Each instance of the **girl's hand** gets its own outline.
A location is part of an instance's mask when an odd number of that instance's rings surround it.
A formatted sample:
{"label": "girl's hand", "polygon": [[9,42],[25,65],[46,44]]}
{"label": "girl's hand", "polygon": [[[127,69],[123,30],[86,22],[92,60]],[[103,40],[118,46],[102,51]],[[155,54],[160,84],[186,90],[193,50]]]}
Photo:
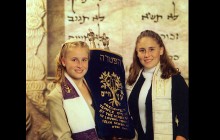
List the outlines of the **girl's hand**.
{"label": "girl's hand", "polygon": [[177,135],[176,140],[187,140],[182,136],[178,136]]}

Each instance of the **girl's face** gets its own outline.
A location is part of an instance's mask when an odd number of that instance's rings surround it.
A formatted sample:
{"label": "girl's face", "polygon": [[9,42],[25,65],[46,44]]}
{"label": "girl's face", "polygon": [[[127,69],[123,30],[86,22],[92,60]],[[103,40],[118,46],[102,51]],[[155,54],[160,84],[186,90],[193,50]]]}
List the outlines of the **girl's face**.
{"label": "girl's face", "polygon": [[160,59],[160,55],[162,55],[164,50],[164,48],[159,46],[159,45],[153,38],[149,37],[145,37],[141,38],[137,45],[136,52],[137,50],[137,57],[138,57],[140,62],[144,67],[145,69],[149,69],[154,67],[159,63]]}
{"label": "girl's face", "polygon": [[84,47],[85,48],[79,47],[75,47],[73,48],[69,48],[66,53],[66,54],[62,59],[62,64],[65,68],[66,66],[66,70],[70,77],[74,80],[78,80],[84,78],[84,76],[86,73],[88,69],[88,58],[89,60],[88,52],[88,48]]}

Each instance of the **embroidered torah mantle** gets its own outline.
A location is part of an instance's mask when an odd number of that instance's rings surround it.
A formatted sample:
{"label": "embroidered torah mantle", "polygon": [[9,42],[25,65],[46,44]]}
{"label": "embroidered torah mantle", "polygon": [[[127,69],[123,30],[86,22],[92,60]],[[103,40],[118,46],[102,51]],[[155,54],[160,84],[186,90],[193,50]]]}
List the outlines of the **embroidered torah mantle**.
{"label": "embroidered torah mantle", "polygon": [[125,73],[123,63],[122,56],[119,55],[112,52],[99,49],[90,49],[91,52],[89,64],[89,69],[85,77],[86,80],[91,90],[94,99],[95,117],[97,132],[100,138],[104,138],[113,136],[127,138],[133,138],[135,134],[134,132],[134,128],[131,123],[130,117],[128,113],[127,96],[125,86]]}

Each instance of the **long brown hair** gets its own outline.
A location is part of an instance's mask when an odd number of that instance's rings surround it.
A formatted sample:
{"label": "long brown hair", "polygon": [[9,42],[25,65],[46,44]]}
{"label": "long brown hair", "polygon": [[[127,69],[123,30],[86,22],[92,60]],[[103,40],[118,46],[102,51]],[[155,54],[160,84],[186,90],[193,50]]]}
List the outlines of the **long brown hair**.
{"label": "long brown hair", "polygon": [[80,41],[74,41],[68,40],[70,41],[67,41],[63,44],[61,49],[56,58],[56,65],[57,63],[56,72],[56,79],[52,82],[57,83],[61,83],[65,81],[65,78],[64,73],[66,70],[66,69],[62,64],[62,58],[66,56],[66,52],[67,52],[69,48],[73,48],[77,47],[86,48],[88,49],[88,57],[90,60],[90,52],[89,47],[86,42]]}
{"label": "long brown hair", "polygon": [[137,56],[137,50],[136,52],[137,45],[139,42],[141,38],[146,37],[150,37],[154,39],[159,45],[159,46],[164,48],[164,52],[163,53],[160,57],[160,66],[162,73],[161,78],[163,79],[167,79],[173,75],[180,73],[174,66],[174,64],[170,58],[169,59],[168,52],[166,50],[165,46],[161,38],[156,32],[149,30],[144,30],[146,31],[142,31],[139,36],[138,36],[136,40],[136,45],[133,54],[133,61],[130,66],[129,71],[129,75],[127,81],[128,85],[132,85],[135,82],[140,71],[143,67],[143,66],[140,62]]}

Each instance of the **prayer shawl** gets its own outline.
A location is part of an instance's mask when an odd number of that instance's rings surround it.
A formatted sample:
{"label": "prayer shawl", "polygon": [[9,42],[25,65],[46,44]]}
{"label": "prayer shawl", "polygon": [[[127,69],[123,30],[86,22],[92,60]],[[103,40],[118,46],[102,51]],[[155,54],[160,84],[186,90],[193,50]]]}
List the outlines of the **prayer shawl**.
{"label": "prayer shawl", "polygon": [[154,139],[155,140],[173,140],[173,135],[172,110],[171,91],[172,84],[171,77],[168,79],[163,79],[161,78],[161,74],[160,63],[159,63],[156,68],[153,76],[152,83],[152,101],[153,119]]}
{"label": "prayer shawl", "polygon": [[80,91],[74,82],[69,75],[65,73],[65,83],[62,83],[61,85],[63,97],[63,106],[67,117],[68,123],[72,132],[72,138],[75,140],[98,140],[98,138],[95,127],[95,123],[93,117],[89,108]]}
{"label": "prayer shawl", "polygon": [[[171,77],[168,79],[162,79],[161,76],[160,63],[158,63],[154,72],[152,80],[152,103],[153,119],[154,139],[155,140],[173,140],[173,136],[172,111],[171,91],[172,85]],[[134,86],[138,80],[143,69],[141,70],[140,71],[138,77],[134,84],[130,86],[128,85],[127,84],[127,88],[128,98],[129,98],[131,92]]]}

